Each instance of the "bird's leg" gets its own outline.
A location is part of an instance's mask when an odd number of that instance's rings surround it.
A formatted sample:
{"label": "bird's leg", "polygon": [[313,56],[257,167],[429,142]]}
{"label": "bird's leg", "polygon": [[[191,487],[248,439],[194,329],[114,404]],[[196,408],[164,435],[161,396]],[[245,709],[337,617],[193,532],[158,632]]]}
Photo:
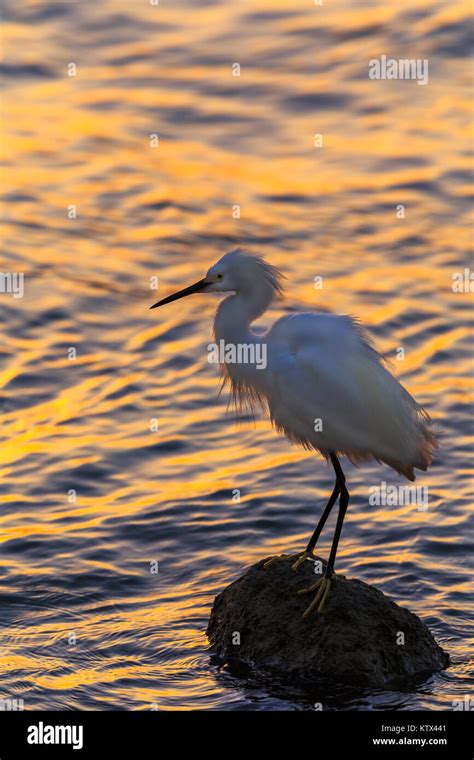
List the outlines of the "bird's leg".
{"label": "bird's leg", "polygon": [[[331,587],[332,580],[335,573],[334,568],[335,559],[339,540],[345,515],[349,501],[349,494],[345,484],[345,477],[336,454],[331,454],[331,458],[335,471],[340,493],[338,516],[332,545],[329,557],[323,577],[307,588],[301,589],[298,593],[303,594],[318,589],[315,597],[302,616],[306,619],[316,607],[318,613],[322,612]],[[314,537],[314,533],[310,543]],[[316,540],[319,535],[317,533]]]}
{"label": "bird's leg", "polygon": [[297,570],[306,559],[311,559],[315,561],[318,559],[314,554],[314,548],[321,532],[325,524],[333,506],[339,494],[340,488],[338,481],[336,479],[336,484],[315,530],[309,541],[305,550],[296,554],[284,554],[273,557],[264,564],[264,569],[266,569],[272,564],[277,561],[296,560],[292,566],[292,570]]}
{"label": "bird's leg", "polygon": [[315,530],[312,535],[304,552],[299,557],[292,567],[293,570],[297,570],[300,565],[308,558],[315,559],[314,554],[314,548],[325,524],[335,502],[339,494],[340,488],[338,481],[336,479],[336,484]]}
{"label": "bird's leg", "polygon": [[345,484],[345,477],[336,454],[331,454],[331,457],[336,474],[339,483],[340,491],[339,509],[334,536],[329,558],[326,569],[326,573],[334,574],[334,565],[340,536],[345,515],[349,501],[349,493]]}

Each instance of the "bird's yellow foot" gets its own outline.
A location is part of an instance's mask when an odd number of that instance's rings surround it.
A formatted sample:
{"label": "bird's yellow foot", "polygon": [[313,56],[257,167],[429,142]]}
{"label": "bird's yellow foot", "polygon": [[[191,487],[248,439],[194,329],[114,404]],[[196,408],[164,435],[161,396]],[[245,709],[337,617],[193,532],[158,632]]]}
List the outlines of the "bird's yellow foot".
{"label": "bird's yellow foot", "polygon": [[300,566],[306,559],[312,559],[314,562],[320,559],[311,552],[304,551],[296,554],[284,554],[275,556],[266,561],[263,566],[265,570],[269,568],[274,562],[283,561],[296,560],[292,565],[292,569],[296,571]]}
{"label": "bird's yellow foot", "polygon": [[316,607],[317,609],[317,613],[321,613],[326,602],[327,597],[329,593],[332,581],[332,575],[325,575],[310,586],[299,590],[297,594],[304,594],[309,593],[317,589],[317,592],[314,598],[303,614],[303,618],[307,618]]}
{"label": "bird's yellow foot", "polygon": [[266,570],[273,564],[280,561],[287,561],[295,558],[301,555],[298,554],[283,554],[272,557],[264,563],[263,568]]}

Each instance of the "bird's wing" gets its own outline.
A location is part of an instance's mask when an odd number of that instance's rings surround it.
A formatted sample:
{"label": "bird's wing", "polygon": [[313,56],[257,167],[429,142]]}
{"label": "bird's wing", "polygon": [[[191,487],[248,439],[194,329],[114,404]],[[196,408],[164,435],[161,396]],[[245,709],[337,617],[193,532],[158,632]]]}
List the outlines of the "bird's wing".
{"label": "bird's wing", "polygon": [[290,438],[327,455],[331,451],[345,453],[355,462],[374,458],[383,460],[411,478],[413,466],[425,468],[430,463],[434,440],[430,433],[427,415],[385,366],[367,334],[352,317],[322,313],[293,315],[278,320],[268,334],[268,384],[267,395],[272,421]]}

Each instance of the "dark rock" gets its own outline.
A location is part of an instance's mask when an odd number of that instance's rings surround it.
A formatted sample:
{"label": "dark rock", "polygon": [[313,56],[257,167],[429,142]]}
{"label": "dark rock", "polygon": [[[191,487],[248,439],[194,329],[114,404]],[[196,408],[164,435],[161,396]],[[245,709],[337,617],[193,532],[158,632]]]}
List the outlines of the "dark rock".
{"label": "dark rock", "polygon": [[427,627],[416,615],[394,603],[379,590],[361,581],[337,575],[334,579],[322,614],[314,612],[305,620],[303,614],[316,592],[300,595],[296,591],[315,583],[314,562],[307,561],[296,571],[291,570],[291,561],[277,561],[264,570],[262,559],[215,598],[207,631],[211,646],[218,658],[234,666],[242,665],[258,673],[270,673],[296,681],[315,684],[323,681],[363,687],[398,688],[422,681],[434,672],[442,670],[449,665],[449,656],[438,646]]}

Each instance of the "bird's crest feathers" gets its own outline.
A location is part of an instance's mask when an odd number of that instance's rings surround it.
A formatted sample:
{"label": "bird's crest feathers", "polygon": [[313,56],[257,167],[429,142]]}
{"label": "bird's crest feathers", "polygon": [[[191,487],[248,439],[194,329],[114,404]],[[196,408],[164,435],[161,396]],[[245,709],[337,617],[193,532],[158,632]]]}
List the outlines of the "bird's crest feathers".
{"label": "bird's crest feathers", "polygon": [[286,279],[281,270],[265,261],[265,259],[260,255],[243,248],[237,248],[228,252],[219,260],[218,264],[223,264],[238,268],[242,265],[242,270],[247,271],[250,278],[264,275],[266,281],[273,289],[275,296],[283,294],[283,286],[282,281]]}

